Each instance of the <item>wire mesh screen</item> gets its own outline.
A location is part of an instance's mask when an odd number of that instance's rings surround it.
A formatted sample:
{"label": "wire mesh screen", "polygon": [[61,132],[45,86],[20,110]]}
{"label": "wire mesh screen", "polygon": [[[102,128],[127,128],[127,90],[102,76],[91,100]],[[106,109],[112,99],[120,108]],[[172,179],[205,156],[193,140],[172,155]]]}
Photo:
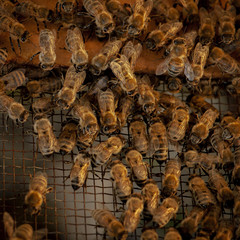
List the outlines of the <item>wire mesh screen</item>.
{"label": "wire mesh screen", "polygon": [[[18,226],[23,223],[28,223],[32,225],[35,230],[42,228],[48,229],[48,233],[45,239],[84,239],[88,240],[99,239],[105,239],[104,229],[96,224],[91,215],[92,210],[98,208],[108,208],[119,219],[125,207],[114,193],[113,184],[110,178],[109,169],[104,173],[104,167],[98,168],[90,169],[85,186],[76,191],[73,191],[70,180],[65,180],[69,174],[71,169],[74,156],[78,153],[76,147],[72,153],[64,156],[55,152],[51,157],[44,157],[38,150],[36,138],[31,133],[33,130],[33,117],[31,114],[28,121],[23,125],[18,128],[10,119],[7,124],[8,130],[6,132],[5,115],[1,113],[0,124],[0,152],[1,184],[0,188],[1,194],[0,211],[2,220],[2,212],[7,211],[12,215]],[[24,211],[23,204],[25,195],[28,191],[30,179],[30,175],[34,175],[38,171],[46,172],[48,176],[48,186],[53,187],[53,191],[47,195],[47,203],[43,204],[41,212],[39,216],[31,216]],[[175,218],[171,220],[165,228],[156,230],[163,240],[165,231],[170,226],[176,226],[183,219],[193,206],[192,197],[187,184],[189,175],[193,173],[193,169],[185,168],[181,172],[180,183],[177,193],[181,200],[181,205]],[[220,111],[221,116],[229,111],[239,114],[239,97],[222,96],[218,98],[206,99],[211,103]],[[150,165],[150,177],[156,181],[160,190],[165,166],[164,162],[161,166],[151,158],[143,158]],[[59,136],[62,122],[66,119],[66,111],[55,110],[54,114],[49,118],[53,125],[55,135]],[[142,219],[136,231],[132,234],[129,234],[128,239],[140,239],[142,229],[147,222]],[[14,97],[28,109],[32,102],[32,99],[26,101],[21,98],[20,91],[16,91]],[[121,133],[127,141],[125,148],[131,145],[131,141],[127,125],[121,131]],[[177,150],[175,146],[169,145],[169,158],[174,158],[177,154]],[[184,100],[190,94],[185,88],[182,93],[175,95]],[[102,141],[108,137],[106,136],[99,134],[94,144]],[[123,150],[120,155],[113,157],[119,159],[126,163]],[[232,218],[232,210],[223,212],[224,217]],[[166,91],[166,87],[162,81],[158,91]],[[134,192],[140,192],[141,190],[134,182]],[[200,176],[205,176],[202,170],[198,169]],[[5,235],[2,226],[0,232],[0,236]],[[131,173],[129,167],[127,172]]]}

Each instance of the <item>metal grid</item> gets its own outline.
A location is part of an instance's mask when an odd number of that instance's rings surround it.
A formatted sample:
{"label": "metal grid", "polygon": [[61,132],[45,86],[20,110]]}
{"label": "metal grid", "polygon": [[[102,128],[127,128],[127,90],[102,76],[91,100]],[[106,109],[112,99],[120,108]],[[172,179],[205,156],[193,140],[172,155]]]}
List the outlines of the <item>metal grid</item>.
{"label": "metal grid", "polygon": [[[33,124],[33,116],[31,115],[26,123],[22,126],[16,127],[10,119],[8,122],[8,132],[6,132],[4,122],[5,115],[1,113],[0,124],[0,167],[1,171],[0,176],[0,222],[0,236],[3,236],[2,221],[2,215],[4,211],[8,211],[13,217],[17,224],[17,226],[24,223],[28,223],[32,225],[34,229],[47,228],[48,232],[47,239],[84,239],[88,240],[99,239],[104,239],[104,229],[96,225],[95,221],[91,218],[91,210],[99,208],[105,207],[112,211],[118,220],[124,210],[124,206],[120,200],[113,194],[113,185],[110,179],[109,168],[103,177],[103,168],[96,168],[90,171],[88,177],[86,186],[74,192],[71,186],[71,180],[63,181],[69,174],[74,156],[78,153],[76,147],[73,153],[63,156],[56,153],[49,158],[43,157],[37,148],[36,139],[34,136],[26,134],[27,131],[32,130]],[[23,207],[24,197],[28,190],[30,178],[30,174],[33,175],[38,171],[42,171],[47,173],[48,177],[48,186],[53,187],[53,191],[47,195],[47,204],[42,206],[42,211],[38,217],[34,216],[32,217],[25,213]],[[158,229],[159,239],[163,239],[165,231],[169,226],[175,226],[185,217],[186,213],[190,211],[193,205],[191,193],[187,191],[188,187],[187,184],[189,175],[193,173],[193,169],[183,168],[180,180],[180,184],[177,194],[181,200],[181,205],[177,214],[176,219],[171,220],[169,224],[164,229]],[[228,111],[239,114],[240,110],[239,103],[239,97],[235,98],[230,96],[223,96],[206,100],[211,103],[219,110],[222,116]],[[164,172],[165,164],[160,165],[151,158],[143,158],[150,164],[150,175],[157,183],[161,190],[162,174]],[[50,117],[57,137],[60,133],[61,124],[65,119],[66,112],[62,111],[57,111]],[[141,231],[145,223],[142,220],[134,234],[129,234],[128,239],[140,239]],[[21,98],[20,92],[16,91],[14,97],[17,101],[21,101],[24,106],[28,109],[33,99],[25,101]],[[127,147],[131,142],[127,125],[122,129],[121,133],[127,140]],[[181,93],[176,95],[183,100],[190,94],[185,88]],[[170,145],[169,150],[169,158],[176,157],[176,149]],[[96,143],[103,141],[107,137],[100,134],[95,142]],[[158,90],[166,92],[166,86],[162,81]],[[232,210],[223,213],[224,217],[232,217]],[[134,192],[140,192],[140,188],[134,183]],[[118,157],[125,163],[123,151]],[[200,176],[206,175],[198,169]]]}

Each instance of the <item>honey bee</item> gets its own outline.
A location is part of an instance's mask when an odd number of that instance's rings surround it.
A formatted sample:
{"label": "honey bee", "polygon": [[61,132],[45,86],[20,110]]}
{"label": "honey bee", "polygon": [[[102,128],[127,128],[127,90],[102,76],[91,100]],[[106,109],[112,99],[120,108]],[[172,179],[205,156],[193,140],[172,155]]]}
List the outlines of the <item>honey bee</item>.
{"label": "honey bee", "polygon": [[156,10],[157,13],[161,22],[167,21],[165,22],[175,22],[179,21],[180,15],[179,11],[170,4],[170,2],[168,2],[161,0],[156,0],[154,1],[153,2],[153,9]]}
{"label": "honey bee", "polygon": [[133,11],[132,15],[128,18],[127,23],[128,21],[128,34],[131,36],[135,36],[141,34],[147,27],[148,22],[149,20],[149,16],[153,7],[153,1],[151,0],[145,0],[147,1],[140,0],[136,0],[133,10]]}
{"label": "honey bee", "polygon": [[164,177],[162,184],[162,189],[161,193],[164,197],[168,197],[175,194],[178,188],[179,184],[179,180],[181,173],[181,162],[177,159],[169,159],[171,160],[167,161],[165,168],[165,172]]}
{"label": "honey bee", "polygon": [[59,151],[59,147],[58,142],[54,134],[51,122],[43,115],[36,115],[34,121],[34,131],[38,136],[38,146],[42,155],[49,155],[55,152],[57,152]]}
{"label": "honey bee", "polygon": [[158,206],[160,198],[160,191],[158,187],[156,182],[152,179],[148,179],[150,180],[147,180],[143,188],[142,189],[141,193],[144,197],[144,202],[145,200],[144,207],[144,216],[149,218],[150,217],[153,215]]}
{"label": "honey bee", "polygon": [[157,101],[152,88],[149,77],[145,74],[142,78],[138,78],[138,99],[138,103],[142,108],[142,109],[147,115],[151,115],[154,111],[156,107],[156,101]]}
{"label": "honey bee", "polygon": [[47,233],[47,229],[40,229],[36,231],[33,231],[33,229],[31,225],[27,224],[23,224],[14,229],[14,221],[10,214],[8,212],[4,212],[3,215],[3,221],[5,232],[7,233],[8,239],[15,240],[13,239],[17,239],[22,240],[20,239],[30,240],[35,239],[35,237],[36,235],[38,240],[42,239]]}
{"label": "honey bee", "polygon": [[198,226],[199,225],[201,221],[204,216],[205,212],[206,211],[201,208],[196,206],[195,207],[194,206],[188,216],[181,221],[180,225],[179,230],[182,236],[184,236],[184,238],[188,239],[192,238],[193,235],[197,232]]}
{"label": "honey bee", "polygon": [[120,57],[121,58],[117,57],[110,62],[110,67],[113,73],[120,82],[120,85],[125,92],[130,96],[132,96],[136,95],[137,91],[137,87],[138,87],[136,78],[132,70],[129,62],[126,56],[121,54]]}
{"label": "honey bee", "polygon": [[1,92],[0,95],[0,110],[1,110],[8,113],[8,117],[12,119],[13,121],[17,123],[17,124],[26,122],[28,118],[29,114],[29,113],[24,107],[22,104],[17,102],[12,98],[6,95],[5,93]]}
{"label": "honey bee", "polygon": [[54,19],[54,12],[51,10],[43,6],[27,0],[23,0],[25,1],[19,3],[15,8],[15,12],[19,15],[29,18],[33,17],[35,20],[37,24],[38,32],[39,30],[39,25],[37,21],[39,21],[46,22],[44,21],[52,22]]}
{"label": "honey bee", "polygon": [[113,136],[104,142],[102,142],[96,146],[92,147],[89,151],[89,155],[90,153],[92,156],[92,162],[93,166],[97,166],[102,165],[108,161],[112,155],[113,154],[117,155],[121,151],[125,144],[125,142],[122,136],[118,135],[120,136]]}
{"label": "honey bee", "polygon": [[8,52],[7,48],[0,48],[0,70],[6,62],[8,57]]}
{"label": "honey bee", "polygon": [[154,156],[154,157],[158,162],[160,165],[162,162],[167,160],[168,152],[168,146],[167,133],[165,125],[163,123],[160,118],[153,118],[151,121],[150,126],[148,131],[149,133],[149,142],[148,153],[147,155],[151,157]]}
{"label": "honey bee", "polygon": [[124,227],[121,222],[119,222],[116,218],[109,210],[105,209],[97,209],[92,211],[92,216],[96,222],[107,230],[107,234],[111,237],[115,237],[117,239],[126,240],[128,235]]}
{"label": "honey bee", "polygon": [[194,78],[192,79],[188,79],[188,80],[191,84],[195,86],[199,84],[199,82],[203,75],[204,71],[204,67],[206,63],[208,57],[209,51],[209,46],[201,46],[203,45],[199,42],[196,46],[194,50],[193,55],[192,66],[194,74]]}
{"label": "honey bee", "polygon": [[76,100],[71,110],[71,114],[73,117],[74,118],[79,120],[79,126],[83,134],[87,134],[94,135],[98,134],[99,128],[97,120],[87,96],[86,94],[79,99]]}
{"label": "honey bee", "polygon": [[167,72],[169,76],[173,77],[177,77],[179,75],[184,71],[185,76],[189,79],[195,78],[194,77],[194,73],[191,65],[187,57],[189,49],[191,48],[194,43],[197,34],[194,30],[183,37],[179,37],[175,38],[169,48],[169,56],[159,64],[156,70],[156,75],[161,75]]}
{"label": "honey bee", "polygon": [[129,131],[132,137],[132,144],[134,148],[138,151],[143,154],[147,152],[148,148],[148,141],[146,124],[144,123],[143,118],[139,115],[134,117],[132,122],[131,122],[129,127]]}
{"label": "honey bee", "polygon": [[240,140],[239,138],[234,141],[234,150],[235,148],[234,155],[234,166],[232,174],[233,183],[237,186],[240,186]]}
{"label": "honey bee", "polygon": [[213,189],[217,191],[217,200],[221,203],[223,203],[223,206],[226,208],[231,208],[233,205],[234,198],[233,191],[229,188],[228,184],[222,175],[215,169],[211,169],[208,173],[209,173],[209,182]]}
{"label": "honey bee", "polygon": [[191,175],[189,179],[189,188],[192,193],[193,198],[197,206],[199,206],[202,208],[206,208],[217,203],[216,202],[214,195],[211,192],[207,187],[204,181],[201,177],[195,175]]}
{"label": "honey bee", "polygon": [[175,78],[169,77],[167,80],[167,87],[169,92],[173,93],[177,93],[181,91],[182,89],[182,82],[180,78]]}
{"label": "honey bee", "polygon": [[64,12],[68,14],[73,13],[75,9],[77,6],[77,0],[58,0],[56,4],[56,11],[61,12],[63,11]]}
{"label": "honey bee", "polygon": [[116,114],[117,114],[117,118],[119,127],[120,130],[124,125],[125,127],[127,120],[128,117],[132,112],[134,106],[134,102],[133,99],[128,96],[125,97],[120,99],[119,105],[120,107]]}
{"label": "honey bee", "polygon": [[216,232],[216,231],[218,228],[219,219],[221,214],[221,207],[217,204],[215,205],[213,205],[208,208],[207,212],[204,217],[201,223],[201,225],[202,229],[210,235],[211,235]]}
{"label": "honey bee", "polygon": [[67,154],[71,152],[75,146],[77,142],[77,123],[73,120],[72,120],[68,122],[62,127],[61,132],[58,139],[59,149],[60,147],[60,153],[63,155]]}
{"label": "honey bee", "polygon": [[126,210],[123,215],[123,225],[127,232],[130,233],[134,232],[136,229],[140,221],[140,216],[143,210],[144,206],[144,202],[143,197],[142,195],[138,193],[133,193],[127,201],[126,204]]}
{"label": "honey bee", "polygon": [[60,78],[52,77],[47,77],[42,79],[38,80],[40,81],[35,81],[37,80],[27,82],[26,87],[29,94],[32,98],[38,97],[43,93],[49,93],[54,94],[58,92],[61,88],[62,87],[62,83]]}
{"label": "honey bee", "polygon": [[233,237],[234,226],[231,220],[226,219],[222,219],[219,224],[219,227],[215,236],[213,239],[214,240],[220,240],[222,239],[227,240],[231,240]]}
{"label": "honey bee", "polygon": [[158,240],[158,235],[155,229],[147,229],[142,232],[140,240]]}
{"label": "honey bee", "polygon": [[157,99],[158,99],[158,103],[164,108],[166,109],[180,106],[184,107],[186,106],[185,103],[184,103],[178,98],[172,95],[171,95],[164,93],[160,93]]}
{"label": "honey bee", "polygon": [[167,128],[167,134],[169,139],[173,141],[179,141],[183,139],[187,128],[190,116],[189,115],[189,111],[187,107],[179,107],[181,106],[174,108],[172,112],[172,120],[168,123]]}
{"label": "honey bee", "polygon": [[199,9],[200,24],[199,33],[198,31],[200,43],[203,45],[210,45],[212,42],[214,38],[215,34],[216,16],[213,14],[209,14],[207,10],[203,7]]}
{"label": "honey bee", "polygon": [[137,60],[141,54],[142,50],[142,45],[139,43],[135,45],[134,45],[132,41],[128,41],[122,49],[121,53],[126,56],[130,64],[132,70],[134,70]]}
{"label": "honey bee", "polygon": [[126,202],[132,193],[133,189],[133,185],[131,181],[127,175],[128,175],[128,173],[126,167],[122,164],[120,160],[116,160],[111,163],[111,167],[110,174],[114,182],[114,189],[116,194],[122,202]]}
{"label": "honey bee", "polygon": [[25,199],[25,203],[28,207],[30,212],[31,212],[31,215],[35,214],[39,214],[41,210],[41,207],[42,203],[46,203],[46,194],[52,191],[52,188],[47,188],[47,173],[37,172],[33,178],[31,179],[29,187],[29,192],[26,194]]}
{"label": "honey bee", "polygon": [[209,130],[212,128],[215,121],[219,115],[219,112],[211,109],[208,109],[199,119],[198,123],[193,126],[191,133],[190,140],[192,143],[193,144],[198,144],[200,143],[207,138],[209,134]]}
{"label": "honey bee", "polygon": [[52,97],[42,97],[38,99],[32,104],[32,109],[35,114],[46,114],[53,110],[56,106],[55,102],[53,101]]}
{"label": "honey bee", "polygon": [[66,41],[65,39],[66,46],[68,51],[72,53],[71,62],[74,66],[77,72],[78,71],[82,71],[86,69],[88,64],[88,54],[85,48],[85,46],[82,34],[79,28],[75,27],[74,29],[68,29],[67,34]]}
{"label": "honey bee", "polygon": [[183,18],[186,19],[187,17],[188,22],[190,22],[194,21],[196,16],[198,16],[198,4],[197,6],[198,1],[190,0],[177,0],[182,4],[183,8],[182,13],[183,14]]}
{"label": "honey bee", "polygon": [[164,237],[164,240],[182,240],[182,238],[178,231],[174,228],[172,227],[170,227],[166,233]]}
{"label": "honey bee", "polygon": [[221,48],[215,47],[214,47],[211,52],[209,56],[211,61],[216,64],[221,71],[233,75],[239,74],[240,70],[238,62],[228,54],[224,52]]}
{"label": "honey bee", "polygon": [[30,61],[37,55],[39,54],[39,59],[41,68],[46,71],[51,70],[52,70],[56,60],[55,45],[55,32],[51,30],[47,29],[44,29],[40,31],[39,39],[39,43],[41,51],[33,55],[30,59]]}
{"label": "honey bee", "polygon": [[106,91],[100,90],[99,91],[97,96],[100,113],[101,116],[100,119],[101,124],[103,133],[108,134],[112,133],[113,132],[117,129],[117,116],[115,111],[117,106],[117,102],[115,99],[115,97],[113,92],[109,87]]}
{"label": "honey bee", "polygon": [[145,43],[147,48],[153,51],[158,49],[164,46],[167,42],[175,37],[177,33],[181,30],[183,26],[182,22],[171,22],[162,24],[160,22],[158,29],[151,31],[148,36]]}
{"label": "honey bee", "polygon": [[64,109],[68,109],[74,102],[75,101],[77,92],[81,90],[82,85],[86,77],[86,72],[84,71],[80,72],[76,72],[76,71],[73,65],[71,65],[68,69],[66,74],[62,89],[58,92],[57,99],[58,97],[57,104],[57,105],[63,108]]}
{"label": "honey bee", "polygon": [[205,100],[203,96],[197,95],[193,95],[195,96],[191,96],[190,102],[190,106],[194,108],[202,113],[206,112],[208,109],[212,109],[213,111],[217,111],[217,109],[211,104],[206,101]]}
{"label": "honey bee", "polygon": [[71,169],[70,173],[71,174],[67,177],[70,178],[72,187],[74,191],[75,191],[82,187],[84,184],[87,178],[88,174],[88,169],[90,165],[91,161],[89,157],[84,153],[79,153],[74,159],[74,163]]}
{"label": "honey bee", "polygon": [[214,155],[212,155],[204,153],[199,153],[195,150],[188,150],[188,151],[184,153],[184,161],[188,168],[189,167],[194,167],[198,165],[206,171],[210,170],[211,168],[216,167],[214,166],[222,161],[217,157]]}
{"label": "honey bee", "polygon": [[233,155],[230,148],[230,144],[222,139],[222,133],[223,131],[221,127],[216,127],[210,139],[212,146],[219,155],[223,161],[223,168],[225,169],[229,169],[229,170],[233,168]]}
{"label": "honey bee", "polygon": [[118,53],[122,45],[122,41],[115,39],[112,40],[107,42],[102,48],[99,53],[92,58],[91,63],[90,70],[94,75],[98,75],[103,71],[107,69],[108,65],[110,59]]}
{"label": "honey bee", "polygon": [[30,36],[29,32],[26,29],[24,25],[20,23],[16,20],[9,16],[4,14],[1,14],[0,19],[0,30],[4,31],[2,32],[6,32],[10,33],[10,43],[13,51],[15,52],[12,41],[12,37],[16,39],[17,39],[19,48],[20,48],[21,51],[20,42],[20,41],[23,43],[27,42],[29,40]]}
{"label": "honey bee", "polygon": [[165,198],[160,206],[154,210],[153,215],[153,222],[157,223],[160,228],[164,227],[176,214],[178,212],[179,206],[179,200],[176,196],[172,196],[172,197]]}
{"label": "honey bee", "polygon": [[222,137],[224,140],[231,141],[240,137],[240,121],[238,117],[235,121],[235,119],[227,124],[228,125],[224,126],[222,134]]}
{"label": "honey bee", "polygon": [[0,78],[0,82],[2,82],[4,86],[3,89],[5,91],[13,91],[20,86],[21,86],[25,83],[26,79],[25,74],[25,69],[18,69],[16,70],[11,72],[7,74]]}
{"label": "honey bee", "polygon": [[131,168],[132,174],[133,174],[133,178],[136,183],[139,187],[143,187],[145,184],[148,178],[148,168],[147,163],[143,162],[143,159],[142,154],[135,150],[130,150],[126,155],[126,161]]}
{"label": "honey bee", "polygon": [[236,29],[235,28],[236,8],[232,5],[228,5],[226,9],[222,9],[220,5],[216,5],[214,9],[214,11],[218,19],[219,25],[218,31],[221,37],[221,41],[226,44],[229,44],[234,40],[235,36]]}
{"label": "honey bee", "polygon": [[113,31],[115,27],[115,23],[114,22],[111,14],[107,11],[105,7],[100,1],[96,0],[83,0],[83,5],[87,12],[95,18],[95,22],[97,27],[104,33],[108,33],[109,34]]}

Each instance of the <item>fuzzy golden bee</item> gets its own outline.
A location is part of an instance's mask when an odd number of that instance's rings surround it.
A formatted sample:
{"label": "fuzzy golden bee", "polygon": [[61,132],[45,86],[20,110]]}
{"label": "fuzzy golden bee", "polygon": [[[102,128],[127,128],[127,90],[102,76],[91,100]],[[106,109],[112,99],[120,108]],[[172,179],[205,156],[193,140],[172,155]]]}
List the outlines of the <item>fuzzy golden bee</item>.
{"label": "fuzzy golden bee", "polygon": [[29,192],[26,194],[25,199],[25,205],[27,205],[31,214],[39,214],[41,210],[41,207],[43,203],[46,203],[46,194],[50,192],[53,189],[51,188],[47,188],[48,183],[47,182],[47,174],[42,172],[37,172],[33,178],[31,180],[29,186]]}
{"label": "fuzzy golden bee", "polygon": [[125,144],[125,141],[123,137],[119,135],[120,136],[113,136],[109,138],[105,141],[100,143],[89,150],[89,154],[93,155],[92,156],[92,165],[95,166],[99,166],[104,164],[109,160],[113,153],[114,155],[119,154]]}
{"label": "fuzzy golden bee", "polygon": [[83,5],[87,12],[95,18],[95,22],[97,27],[101,30],[101,32],[110,34],[114,29],[115,28],[115,24],[112,17],[111,13],[109,13],[104,5],[98,0],[83,0]]}
{"label": "fuzzy golden bee", "polygon": [[82,71],[86,69],[88,64],[88,54],[85,48],[85,46],[82,34],[79,28],[76,27],[72,29],[68,29],[67,34],[65,41],[67,48],[68,51],[72,53],[71,59],[71,63],[72,63],[77,71]]}
{"label": "fuzzy golden bee", "polygon": [[143,230],[143,231],[141,235],[141,238],[139,239],[144,240],[158,240],[158,235],[155,229],[147,229]]}
{"label": "fuzzy golden bee", "polygon": [[165,198],[159,207],[154,210],[153,215],[153,222],[157,223],[160,228],[164,227],[175,215],[178,211],[179,207],[179,200],[176,196],[172,196],[172,197]]}
{"label": "fuzzy golden bee", "polygon": [[140,193],[135,193],[130,196],[126,203],[126,210],[123,214],[123,225],[127,232],[130,233],[134,232],[136,229],[140,221],[141,214],[143,210],[144,206],[144,202],[143,197]]}
{"label": "fuzzy golden bee", "polygon": [[180,234],[177,229],[176,229],[172,227],[170,227],[167,231],[164,237],[164,240],[182,240],[182,238]]}
{"label": "fuzzy golden bee", "polygon": [[129,165],[130,165],[133,176],[133,178],[137,185],[141,187],[144,186],[148,178],[148,168],[147,163],[143,162],[143,158],[141,154],[136,150],[130,150],[126,155],[126,160],[128,164]]}
{"label": "fuzzy golden bee", "polygon": [[165,126],[161,120],[161,119],[156,117],[151,120],[149,130],[148,129],[149,135],[149,145],[147,155],[151,157],[153,156],[161,165],[162,161],[166,161],[168,156],[168,143],[166,127]]}
{"label": "fuzzy golden bee", "polygon": [[133,185],[129,177],[127,176],[128,174],[126,167],[122,164],[120,160],[116,160],[111,163],[111,167],[110,174],[114,182],[114,189],[116,194],[120,199],[122,202],[126,202],[127,200],[130,196],[133,190]]}
{"label": "fuzzy golden bee", "polygon": [[128,34],[131,36],[136,36],[142,33],[147,27],[148,22],[149,20],[149,16],[151,12],[153,5],[153,1],[151,0],[145,0],[147,1],[140,0],[136,0],[133,10],[133,11],[132,15],[128,18]]}
{"label": "fuzzy golden bee", "polygon": [[39,149],[42,154],[42,155],[47,156],[54,153],[59,151],[59,147],[58,142],[54,134],[51,122],[43,115],[36,115],[34,119],[34,132],[37,134],[38,144]]}
{"label": "fuzzy golden bee", "polygon": [[70,173],[71,174],[67,177],[70,178],[72,187],[74,191],[75,191],[82,187],[84,184],[86,180],[88,175],[88,171],[91,161],[87,154],[83,153],[79,153],[74,159],[74,163],[71,169]]}
{"label": "fuzzy golden bee", "polygon": [[196,205],[202,207],[202,208],[206,208],[212,205],[216,204],[216,200],[214,196],[211,192],[207,187],[204,181],[201,177],[194,175],[189,177],[189,188],[192,193],[193,198],[195,201]]}
{"label": "fuzzy golden bee", "polygon": [[57,97],[57,105],[63,108],[64,109],[68,109],[74,102],[76,98],[76,94],[80,91],[83,83],[86,77],[86,72],[84,71],[80,72],[76,72],[76,70],[74,66],[72,64],[68,69],[66,74],[62,89],[58,92]]}
{"label": "fuzzy golden bee", "polygon": [[76,121],[72,120],[70,120],[62,126],[61,132],[58,138],[59,152],[63,155],[67,154],[71,152],[75,146],[77,142],[77,129],[78,125]]}
{"label": "fuzzy golden bee", "polygon": [[109,210],[105,209],[97,209],[92,211],[92,216],[94,219],[98,224],[106,229],[108,236],[113,237],[114,237],[117,239],[126,240],[128,235],[124,227],[121,222],[119,222],[116,218]]}
{"label": "fuzzy golden bee", "polygon": [[35,100],[32,105],[32,110],[34,114],[46,114],[54,110],[55,106],[56,108],[56,104],[53,100],[52,97],[42,97],[40,98]]}
{"label": "fuzzy golden bee", "polygon": [[146,124],[144,122],[141,116],[139,115],[134,117],[132,122],[131,122],[129,127],[129,131],[132,137],[132,144],[134,148],[138,151],[143,154],[147,152],[148,150],[148,141]]}

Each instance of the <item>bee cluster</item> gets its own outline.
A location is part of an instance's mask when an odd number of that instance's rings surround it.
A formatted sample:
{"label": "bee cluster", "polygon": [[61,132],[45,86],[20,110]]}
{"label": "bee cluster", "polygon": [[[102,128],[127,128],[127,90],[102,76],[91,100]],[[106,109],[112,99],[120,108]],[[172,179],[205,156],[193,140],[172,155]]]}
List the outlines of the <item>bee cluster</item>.
{"label": "bee cluster", "polygon": [[[6,115],[5,126],[8,132],[8,118],[18,125],[29,126],[34,130],[25,132],[35,136],[38,151],[47,159],[51,156],[72,156],[77,149],[78,153],[74,158],[68,177],[64,179],[64,183],[70,178],[72,190],[79,191],[88,187],[88,174],[94,175],[97,169],[102,176],[101,180],[112,181],[114,197],[120,200],[124,209],[120,217],[115,216],[108,208],[100,207],[91,210],[91,215],[97,225],[103,226],[106,236],[116,239],[131,239],[138,226],[142,225],[141,240],[158,239],[159,229],[166,228],[165,240],[177,239],[220,240],[240,239],[240,120],[235,111],[224,115],[204,98],[208,96],[218,96],[223,90],[237,100],[240,90],[240,67],[238,59],[233,57],[232,53],[237,53],[240,48],[240,31],[236,29],[239,19],[240,2],[232,0],[224,3],[217,1],[205,1],[183,0],[175,1],[153,0],[136,0],[133,5],[123,4],[116,0],[83,0],[81,9],[81,2],[74,0],[57,0],[56,5],[56,12],[31,1],[20,1],[0,0],[0,31],[9,33],[12,52],[16,52],[12,39],[16,39],[21,52],[21,44],[31,40],[31,35],[21,21],[26,18],[35,18],[38,32],[40,52],[34,54],[30,60],[39,54],[39,67],[27,65],[15,65],[6,73],[8,54],[11,49],[0,48],[0,61],[2,72],[0,80],[0,109]],[[49,194],[53,189],[48,187],[48,178],[45,172],[37,171],[31,180],[24,200],[25,212],[36,217],[40,214],[42,205],[46,205]],[[14,228],[14,220],[6,210],[3,215],[5,234],[9,239],[39,239],[47,237],[47,228],[34,230],[30,224],[24,224]],[[193,174],[189,174],[188,187],[194,206],[184,219],[175,221],[179,210],[185,203],[181,200],[184,193],[178,194],[183,169],[194,169]],[[136,63],[144,51],[155,51],[163,54],[156,69],[155,76],[135,72]],[[61,28],[66,28],[65,50],[71,53],[70,65],[68,69],[54,67],[57,57],[55,45]],[[86,47],[84,37],[91,29],[100,40],[107,39],[100,51],[90,60]],[[152,177],[151,160],[164,167],[160,183]],[[57,112],[61,112],[61,129],[58,137],[50,118]],[[214,73],[205,70],[213,66],[222,73],[223,78],[214,80]],[[21,99],[32,104],[28,110],[21,101],[13,97],[15,93],[20,93]],[[185,101],[174,95],[183,92],[189,93]],[[158,91],[163,79],[169,91]],[[230,210],[233,214],[231,219],[225,218],[222,212]],[[158,25],[154,30],[148,30],[150,21]],[[59,26],[57,31],[48,28],[49,23]],[[197,170],[205,174],[208,179],[197,174]],[[39,21],[46,27],[40,30]],[[171,158],[169,153],[172,146],[173,150]],[[30,115],[34,123],[30,126]],[[170,226],[174,219],[174,227]]]}

